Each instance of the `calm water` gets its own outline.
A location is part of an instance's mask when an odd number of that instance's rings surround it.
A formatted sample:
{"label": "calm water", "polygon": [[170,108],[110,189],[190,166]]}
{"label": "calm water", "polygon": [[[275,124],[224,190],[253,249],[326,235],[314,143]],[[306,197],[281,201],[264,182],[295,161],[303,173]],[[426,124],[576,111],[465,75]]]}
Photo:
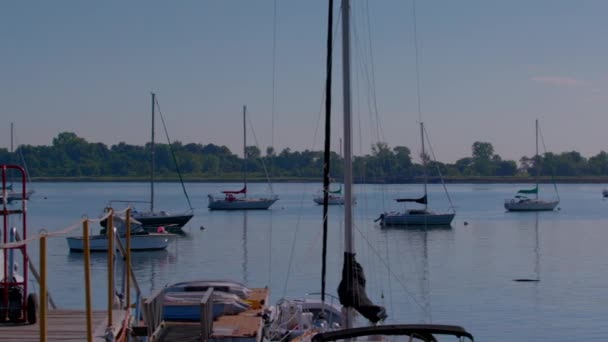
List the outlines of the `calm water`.
{"label": "calm water", "polygon": [[[369,296],[389,310],[389,323],[402,322],[416,323],[427,322],[464,325],[480,341],[540,341],[605,340],[608,328],[604,321],[608,315],[608,251],[607,202],[601,199],[602,185],[560,185],[561,211],[540,213],[508,213],[503,210],[503,200],[525,185],[465,185],[448,186],[458,213],[451,227],[425,230],[381,229],[373,222],[380,212],[399,208],[391,199],[399,196],[420,194],[421,187],[416,185],[360,185],[355,188],[358,200],[355,210],[357,256],[367,272]],[[321,207],[313,204],[312,197],[320,184],[274,184],[274,190],[281,198],[270,211],[247,212],[209,212],[206,208],[206,194],[223,189],[240,188],[240,184],[196,184],[187,184],[196,215],[186,228],[187,236],[178,239],[165,251],[134,254],[134,267],[143,292],[147,293],[172,282],[196,279],[233,279],[254,287],[270,286],[273,302],[281,297],[320,291]],[[83,215],[97,217],[106,203],[113,199],[145,199],[149,189],[145,183],[48,183],[35,185],[37,193],[30,203],[28,215],[30,234],[44,228],[50,231],[60,230],[74,223]],[[49,269],[51,294],[60,307],[84,308],[84,300],[82,255],[68,252],[66,238],[54,238],[49,241]],[[343,221],[342,207],[330,207],[330,221],[328,291],[335,293],[341,268]],[[188,207],[178,184],[158,184],[157,189],[157,209],[180,211]],[[95,307],[105,308],[106,260],[104,255],[93,255]],[[440,186],[432,185],[429,194],[431,208],[438,210],[447,209],[448,203]],[[28,248],[34,262],[38,264],[38,246],[34,244]],[[540,278],[538,283],[513,282],[514,278]],[[250,191],[265,192],[264,184],[251,184]],[[544,186],[540,190],[551,196],[552,187]]]}

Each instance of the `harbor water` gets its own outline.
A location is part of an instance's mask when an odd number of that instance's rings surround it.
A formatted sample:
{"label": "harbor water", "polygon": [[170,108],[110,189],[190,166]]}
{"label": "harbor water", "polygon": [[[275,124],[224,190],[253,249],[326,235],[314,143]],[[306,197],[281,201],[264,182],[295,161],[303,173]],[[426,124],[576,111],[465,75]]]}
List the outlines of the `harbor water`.
{"label": "harbor water", "polygon": [[[457,214],[451,227],[407,228],[382,228],[374,221],[382,212],[402,209],[393,198],[420,195],[421,185],[355,185],[357,203],[354,207],[357,258],[365,269],[368,295],[377,303],[386,307],[389,317],[386,323],[430,323],[463,325],[480,341],[570,341],[574,340],[601,341],[608,335],[608,306],[604,303],[608,295],[608,202],[602,199],[602,184],[575,184],[559,185],[561,201],[556,211],[535,213],[504,212],[503,201],[528,184],[449,184],[448,189]],[[272,189],[281,198],[267,211],[207,211],[207,194],[227,189],[240,189],[241,184],[189,183],[187,187],[195,215],[185,228],[186,234],[174,240],[166,251],[133,253],[133,267],[144,296],[173,282],[200,279],[227,279],[240,281],[251,287],[269,287],[272,303],[282,297],[297,297],[321,291],[322,207],[313,203],[313,197],[321,184],[286,183],[274,184]],[[28,203],[28,234],[61,230],[77,222],[83,216],[98,218],[110,200],[147,200],[150,185],[143,183],[35,183],[36,193]],[[54,237],[48,243],[49,290],[58,307],[84,309],[83,254],[69,252],[65,237]],[[334,295],[340,278],[343,247],[343,206],[331,206],[329,212],[329,226],[327,291]],[[156,186],[155,210],[178,212],[189,208],[178,183],[161,183]],[[92,254],[94,307],[105,309],[107,260],[105,254]],[[448,210],[450,204],[439,184],[429,186],[429,208],[438,211]],[[32,262],[38,265],[38,247],[35,243],[27,246]],[[248,184],[251,193],[268,193],[266,184]],[[555,196],[551,185],[541,185],[541,196]],[[137,203],[139,210],[146,209],[146,204]],[[72,235],[82,235],[77,229]]]}

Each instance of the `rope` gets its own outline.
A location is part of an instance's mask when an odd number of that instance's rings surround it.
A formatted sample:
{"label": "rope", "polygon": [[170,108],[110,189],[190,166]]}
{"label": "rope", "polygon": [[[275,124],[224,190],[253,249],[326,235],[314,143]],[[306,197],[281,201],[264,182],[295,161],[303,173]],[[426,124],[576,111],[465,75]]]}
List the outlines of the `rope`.
{"label": "rope", "polygon": [[[447,189],[447,186],[443,178],[443,176],[440,169],[438,164],[436,164],[436,169],[440,177],[441,183],[445,193],[450,205],[450,207],[455,213],[455,208],[452,201],[451,197]],[[437,162],[435,155],[430,139],[428,132],[426,131],[426,127],[423,126],[424,131],[427,142],[433,161]]]}
{"label": "rope", "polygon": [[[559,202],[560,198],[557,186],[555,179],[555,166],[553,163],[551,166],[552,174],[551,176],[556,194],[558,200]],[[547,150],[545,144],[544,139],[540,125],[538,127],[539,133],[543,147],[544,153],[545,155],[547,152]],[[540,173],[540,168],[539,171]]]}
{"label": "rope", "polygon": [[394,278],[395,278],[406,294],[410,296],[413,301],[420,309],[424,310],[424,306],[420,303],[416,299],[412,292],[408,289],[403,280],[400,279],[392,270],[389,264],[383,259],[378,250],[374,248],[370,242],[357,226],[355,226],[357,232],[359,233],[370,249],[378,258],[381,262],[381,263]]}
{"label": "rope", "polygon": [[[263,158],[259,158],[261,162],[270,191],[274,196],[274,193],[271,181],[269,176],[268,171]],[[251,129],[252,133],[255,143],[256,146],[259,146],[259,144],[253,128],[252,122],[250,121],[249,117],[247,117],[249,125]]]}
{"label": "rope", "polygon": [[154,98],[158,112],[162,122],[164,130],[168,143],[169,147],[178,175],[182,188],[190,209],[192,211],[194,210],[187,192],[185,187],[176,156],[170,139],[168,133],[164,118],[161,111],[160,106],[158,102],[158,96],[154,97]]}
{"label": "rope", "polygon": [[[31,242],[37,241],[42,237],[55,237],[67,235],[67,234],[72,232],[78,228],[82,227],[82,224],[86,221],[90,222],[95,223],[105,220],[109,217],[111,212],[107,211],[104,215],[99,218],[95,219],[84,218],[65,228],[61,230],[50,232],[42,228],[40,233],[19,241],[12,242],[8,243],[0,244],[0,249],[11,249],[21,247]],[[118,215],[126,213],[126,209],[119,211],[114,211],[114,215]]]}

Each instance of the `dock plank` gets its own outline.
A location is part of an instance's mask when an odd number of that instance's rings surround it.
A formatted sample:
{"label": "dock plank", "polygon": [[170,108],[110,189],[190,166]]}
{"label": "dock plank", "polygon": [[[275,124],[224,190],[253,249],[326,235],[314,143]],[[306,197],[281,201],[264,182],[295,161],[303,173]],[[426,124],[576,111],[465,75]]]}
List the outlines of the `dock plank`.
{"label": "dock plank", "polygon": [[[50,310],[47,314],[47,341],[82,341],[86,340],[86,314],[84,310]],[[0,324],[0,340],[4,342],[22,342],[39,341],[40,327],[38,322],[35,324]],[[106,311],[93,311],[92,315],[94,334],[94,339],[103,341],[103,333],[107,324],[107,315]],[[120,323],[124,317],[124,311],[116,309],[113,313],[113,331],[116,334],[120,328]]]}

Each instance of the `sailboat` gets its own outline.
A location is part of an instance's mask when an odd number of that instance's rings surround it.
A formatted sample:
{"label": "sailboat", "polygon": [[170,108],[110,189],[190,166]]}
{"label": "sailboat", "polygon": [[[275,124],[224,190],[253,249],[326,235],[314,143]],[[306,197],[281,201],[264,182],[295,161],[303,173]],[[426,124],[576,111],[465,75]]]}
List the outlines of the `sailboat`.
{"label": "sailboat", "polygon": [[420,127],[422,143],[422,158],[424,174],[424,195],[419,198],[402,198],[396,199],[397,202],[404,203],[412,202],[424,205],[423,209],[407,209],[403,212],[386,212],[380,215],[380,216],[376,221],[380,221],[381,226],[394,225],[450,225],[455,215],[454,209],[452,207],[452,212],[446,213],[438,213],[428,209],[428,201],[427,186],[428,180],[426,168],[425,140],[424,137],[424,126],[423,122],[420,122]]}
{"label": "sailboat", "polygon": [[[328,204],[331,205],[343,205],[344,203],[344,196],[342,192],[342,186],[341,184],[337,190],[333,190],[328,191]],[[313,200],[316,204],[323,205],[324,201],[323,191],[319,193],[313,199]],[[353,203],[357,202],[353,198]]]}
{"label": "sailboat", "polygon": [[[150,207],[148,211],[139,211],[135,209],[132,212],[132,218],[141,223],[142,227],[147,231],[157,231],[161,226],[165,230],[172,233],[183,233],[182,229],[190,220],[193,216],[193,210],[178,169],[178,173],[182,187],[190,208],[188,211],[177,214],[173,214],[166,211],[155,211],[155,194],[154,190],[155,180],[155,119],[156,97],[155,93],[151,93],[152,99],[152,110],[151,147],[151,161],[150,184],[150,199],[149,201]],[[142,201],[112,200],[109,206],[112,207],[112,203],[120,202],[129,203],[146,202]],[[99,222],[104,227],[106,227],[106,220]]]}
{"label": "sailboat", "polygon": [[[29,200],[30,196],[36,191],[34,190],[28,190],[24,192],[23,191],[15,190],[12,183],[4,187],[5,188],[0,188],[0,202],[6,197],[7,203],[11,203],[14,201]],[[11,126],[11,146],[10,150],[11,156],[14,152],[13,147],[14,125],[11,121],[10,128]],[[29,173],[27,176],[27,180],[29,183]],[[24,160],[22,160],[25,168],[25,164]]]}
{"label": "sailboat", "polygon": [[[331,317],[334,313],[332,304],[325,301],[325,265],[327,221],[327,198],[324,204],[324,246],[322,272],[321,301],[314,306],[304,301],[292,300],[283,308],[279,307],[276,317],[277,324],[270,323],[270,332],[274,327],[276,332],[287,327],[286,335],[280,336],[280,340],[307,341],[328,341],[347,340],[354,338],[361,340],[378,340],[379,335],[397,335],[408,336],[411,340],[436,341],[435,335],[450,335],[473,340],[473,336],[461,327],[448,325],[380,325],[387,317],[385,309],[372,303],[365,291],[366,281],[363,268],[356,260],[354,246],[354,232],[352,202],[353,195],[352,191],[353,177],[351,138],[352,132],[350,74],[350,7],[349,0],[343,0],[341,8],[342,12],[342,36],[344,140],[344,188],[345,192],[344,213],[345,224],[344,235],[344,248],[342,278],[338,287],[339,301],[341,306],[336,323],[328,324],[327,317]],[[331,56],[333,0],[329,0],[328,37],[327,43],[328,53],[327,60],[326,107],[326,145],[329,129],[327,124],[331,106]],[[354,328],[354,310],[367,319],[373,326]],[[324,188],[326,197],[329,184],[329,164],[327,159],[324,171]]]}
{"label": "sailboat", "polygon": [[[131,251],[145,251],[162,250],[166,249],[168,245],[178,235],[164,232],[165,233],[148,232],[144,230],[140,222],[131,217]],[[89,236],[89,247],[91,252],[102,252],[108,250],[109,243],[109,239],[105,231],[98,234]],[[126,218],[118,215],[113,215],[113,221],[117,234],[116,238],[120,240],[123,246],[126,246]],[[67,237],[68,248],[72,252],[84,252],[84,236],[78,236],[76,237]]]}
{"label": "sailboat", "polygon": [[222,191],[222,195],[218,196],[213,194],[208,194],[208,209],[213,210],[265,210],[267,209],[278,200],[278,196],[273,194],[269,196],[256,197],[256,196],[247,196],[247,162],[246,139],[246,105],[243,108],[243,125],[244,137],[243,152],[244,156],[243,165],[243,181],[244,185],[242,189],[238,190],[228,190]]}
{"label": "sailboat", "polygon": [[[505,209],[509,211],[549,211],[554,210],[559,203],[559,194],[557,194],[557,187],[554,182],[554,185],[558,198],[553,200],[544,200],[539,198],[539,181],[538,179],[540,171],[539,165],[535,165],[536,172],[535,176],[536,186],[531,189],[523,189],[518,191],[514,198],[505,200],[504,205]],[[535,158],[535,162],[540,162],[540,157],[538,151],[538,136],[539,130],[538,119],[535,122],[536,149]],[[527,197],[526,195],[534,195],[534,198]]]}

